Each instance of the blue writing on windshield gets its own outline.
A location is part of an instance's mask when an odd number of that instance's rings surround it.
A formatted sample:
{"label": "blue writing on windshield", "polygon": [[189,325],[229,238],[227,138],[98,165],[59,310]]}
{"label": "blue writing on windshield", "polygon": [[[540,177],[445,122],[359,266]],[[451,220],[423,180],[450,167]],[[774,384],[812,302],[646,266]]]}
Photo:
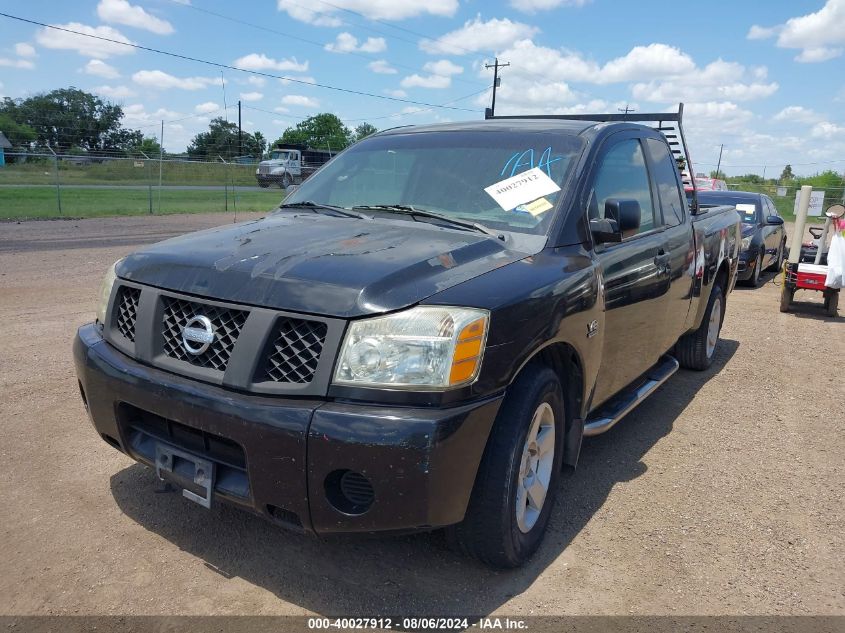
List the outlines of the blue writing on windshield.
{"label": "blue writing on windshield", "polygon": [[556,162],[563,159],[559,156],[552,159],[551,154],[552,148],[549,146],[544,150],[540,156],[539,160],[535,165],[535,153],[533,149],[529,149],[522,152],[517,152],[510,157],[501,171],[500,176],[504,176],[510,167],[508,177],[512,177],[518,173],[535,167],[544,168],[548,176],[551,178],[551,165]]}

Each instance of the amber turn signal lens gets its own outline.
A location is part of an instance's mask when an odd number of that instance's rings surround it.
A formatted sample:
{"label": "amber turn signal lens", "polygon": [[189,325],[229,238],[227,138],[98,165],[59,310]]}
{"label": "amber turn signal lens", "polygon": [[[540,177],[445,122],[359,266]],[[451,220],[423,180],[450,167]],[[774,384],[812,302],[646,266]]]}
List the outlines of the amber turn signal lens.
{"label": "amber turn signal lens", "polygon": [[454,385],[469,381],[475,377],[480,366],[487,323],[487,318],[483,317],[465,326],[460,332],[455,347],[450,374],[450,385]]}

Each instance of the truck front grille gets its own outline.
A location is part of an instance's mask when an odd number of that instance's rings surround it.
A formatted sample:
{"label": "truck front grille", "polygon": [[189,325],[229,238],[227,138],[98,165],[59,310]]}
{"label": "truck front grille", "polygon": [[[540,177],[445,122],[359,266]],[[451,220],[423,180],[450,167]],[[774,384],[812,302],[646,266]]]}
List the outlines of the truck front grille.
{"label": "truck front grille", "polygon": [[281,317],[277,322],[265,353],[266,360],[262,376],[257,381],[271,381],[281,383],[307,384],[311,381],[317,368],[327,331],[327,326],[323,322]]}
{"label": "truck front grille", "polygon": [[[142,363],[180,375],[233,389],[268,395],[326,396],[330,385],[331,370],[346,324],[342,319],[300,314],[254,306],[228,303],[137,284],[120,279],[104,330],[105,339],[118,350]],[[186,327],[195,330],[186,337]],[[203,332],[214,336],[204,337]]]}
{"label": "truck front grille", "polygon": [[[164,306],[163,321],[164,353],[169,357],[198,366],[225,372],[232,351],[248,315],[248,311],[222,308],[215,306],[167,297],[163,297]],[[214,331],[214,341],[203,353],[195,355],[186,351],[182,338],[183,330],[191,319],[197,316],[205,316],[211,321]]]}
{"label": "truck front grille", "polygon": [[141,291],[140,289],[127,286],[121,286],[118,290],[117,296],[115,302],[115,324],[120,334],[129,341],[135,342],[135,327],[138,307]]}

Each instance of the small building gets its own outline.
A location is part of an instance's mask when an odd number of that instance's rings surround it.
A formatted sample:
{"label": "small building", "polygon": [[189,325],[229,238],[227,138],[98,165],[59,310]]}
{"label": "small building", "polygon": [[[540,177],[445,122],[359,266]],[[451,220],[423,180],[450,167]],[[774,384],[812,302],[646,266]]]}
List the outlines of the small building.
{"label": "small building", "polygon": [[0,168],[5,164],[5,150],[12,148],[12,144],[7,138],[1,130],[0,132]]}

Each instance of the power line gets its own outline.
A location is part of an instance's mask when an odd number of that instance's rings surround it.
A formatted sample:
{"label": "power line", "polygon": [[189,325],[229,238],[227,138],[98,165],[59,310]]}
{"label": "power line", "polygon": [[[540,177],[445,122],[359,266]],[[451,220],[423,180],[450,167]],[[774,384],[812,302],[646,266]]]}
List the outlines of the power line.
{"label": "power line", "polygon": [[477,113],[477,110],[442,105],[383,95],[304,80],[266,72],[245,69],[230,65],[154,48],[82,32],[0,12],[0,17],[4,17],[14,20],[50,29],[133,48],[206,65],[254,75],[283,80],[293,83],[326,89],[344,93],[432,108],[436,108]]}
{"label": "power line", "polygon": [[[245,26],[316,46],[325,51],[325,44],[317,41],[308,39],[272,28],[220,13],[192,4],[186,4],[177,0],[169,0],[173,3],[185,8],[189,9]],[[404,64],[390,60],[390,65],[416,72],[426,72],[433,75],[447,77],[462,83],[480,85],[480,82],[464,79],[445,73],[440,73],[423,69],[419,67]],[[362,28],[390,37],[413,44],[417,42],[399,38],[366,26],[340,20],[342,22],[351,26]],[[350,55],[377,62],[381,58],[376,55],[370,55],[357,51],[347,51],[342,54]],[[311,8],[297,4],[297,6],[313,11]]]}

